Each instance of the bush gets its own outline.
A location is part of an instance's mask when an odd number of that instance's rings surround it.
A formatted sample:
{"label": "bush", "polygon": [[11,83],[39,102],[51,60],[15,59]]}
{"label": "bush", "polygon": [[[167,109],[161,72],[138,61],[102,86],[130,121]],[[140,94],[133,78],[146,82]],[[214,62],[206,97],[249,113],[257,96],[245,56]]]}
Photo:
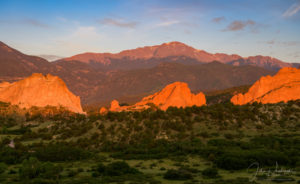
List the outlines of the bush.
{"label": "bush", "polygon": [[125,162],[122,161],[119,161],[111,163],[106,166],[101,163],[97,165],[95,172],[91,175],[94,177],[101,176],[119,176],[129,174],[139,174],[140,172],[136,169],[131,167]]}
{"label": "bush", "polygon": [[140,172],[137,169],[133,168],[130,167],[126,162],[118,161],[116,162],[115,162],[108,164],[105,168],[105,174],[109,176],[118,176],[126,174],[136,174]]}
{"label": "bush", "polygon": [[176,170],[170,169],[172,170],[168,170],[164,175],[164,179],[171,180],[186,180],[191,179],[193,178],[191,173],[190,173],[185,170],[180,170],[182,169]]}
{"label": "bush", "polygon": [[29,180],[40,177],[42,178],[51,179],[58,179],[59,177],[60,172],[64,169],[63,168],[59,166],[55,166],[55,165],[49,162],[45,163],[41,163],[38,159],[34,157],[30,157],[29,159],[23,161],[23,162],[19,170],[19,174],[21,179],[25,179],[25,180],[29,179]]}
{"label": "bush", "polygon": [[217,178],[218,176],[218,170],[215,168],[208,168],[204,170],[203,169],[202,174],[203,176],[209,178]]}
{"label": "bush", "polygon": [[6,164],[2,163],[0,163],[0,174],[4,173],[5,172],[7,167]]}
{"label": "bush", "polygon": [[41,168],[42,166],[40,162],[34,157],[32,157],[27,160],[24,160],[21,167],[20,166],[19,172],[21,179],[32,179],[38,177],[41,172]]}
{"label": "bush", "polygon": [[235,170],[246,169],[248,166],[247,162],[243,157],[239,157],[236,155],[224,154],[223,156],[219,157],[216,161],[218,167],[228,170]]}

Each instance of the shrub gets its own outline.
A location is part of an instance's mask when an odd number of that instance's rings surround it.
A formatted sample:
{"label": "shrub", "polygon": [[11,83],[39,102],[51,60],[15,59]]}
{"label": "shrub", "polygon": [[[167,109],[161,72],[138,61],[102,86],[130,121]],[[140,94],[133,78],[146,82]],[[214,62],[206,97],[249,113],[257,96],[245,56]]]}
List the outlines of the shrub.
{"label": "shrub", "polygon": [[133,168],[130,167],[126,162],[118,161],[116,162],[115,162],[108,164],[105,168],[105,174],[109,176],[118,176],[126,174],[136,174],[140,172],[137,169]]}
{"label": "shrub", "polygon": [[140,173],[137,169],[130,167],[126,162],[120,161],[115,162],[111,163],[106,166],[101,163],[97,165],[96,170],[92,175],[94,177],[101,176],[99,175],[106,176],[119,176],[129,174],[138,174]]}
{"label": "shrub", "polygon": [[6,164],[2,163],[0,163],[0,174],[4,173],[5,172],[7,167]]}
{"label": "shrub", "polygon": [[164,179],[171,180],[186,180],[191,179],[193,178],[191,173],[190,173],[185,170],[180,170],[182,169],[176,170],[170,169],[172,170],[168,170],[164,175]]}
{"label": "shrub", "polygon": [[34,157],[30,157],[29,159],[23,161],[23,162],[19,170],[19,174],[21,179],[25,179],[25,180],[29,179],[29,180],[40,177],[42,178],[51,179],[58,179],[59,177],[60,172],[64,169],[63,168],[59,166],[55,166],[55,165],[49,162],[45,163],[41,163],[38,159]]}
{"label": "shrub", "polygon": [[208,168],[204,170],[203,169],[202,174],[203,176],[209,178],[214,178],[218,177],[218,170],[215,168]]}

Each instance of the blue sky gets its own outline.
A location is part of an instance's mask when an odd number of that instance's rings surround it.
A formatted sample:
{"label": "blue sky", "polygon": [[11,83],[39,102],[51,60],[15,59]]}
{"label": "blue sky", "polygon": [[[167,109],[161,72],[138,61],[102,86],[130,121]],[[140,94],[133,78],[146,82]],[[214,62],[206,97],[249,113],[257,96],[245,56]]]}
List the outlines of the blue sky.
{"label": "blue sky", "polygon": [[238,54],[244,57],[254,55],[268,55],[289,62],[300,62],[300,0],[183,0],[72,0],[0,0],[0,40],[25,53],[34,55],[49,54],[64,56],[69,56],[84,52],[118,52],[125,49],[129,49],[149,45],[155,45],[172,41],[179,41],[199,49],[214,53],[219,52],[231,54]]}

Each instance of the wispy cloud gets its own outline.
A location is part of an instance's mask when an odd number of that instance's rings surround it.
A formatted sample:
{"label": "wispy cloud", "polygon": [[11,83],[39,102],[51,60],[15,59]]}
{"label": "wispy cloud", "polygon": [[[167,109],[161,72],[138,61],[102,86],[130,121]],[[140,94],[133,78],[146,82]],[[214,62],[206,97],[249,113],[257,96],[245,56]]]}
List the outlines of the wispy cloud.
{"label": "wispy cloud", "polygon": [[276,41],[274,38],[273,40],[258,42],[261,43],[265,43],[269,45],[273,45],[277,44],[278,45],[289,46],[293,46],[300,45],[300,42],[298,41]]}
{"label": "wispy cloud", "polygon": [[111,25],[119,27],[128,28],[135,28],[138,24],[138,22],[132,21],[125,21],[121,19],[120,19],[107,18],[103,19],[99,21],[98,22],[102,24]]}
{"label": "wispy cloud", "polygon": [[166,27],[176,24],[180,23],[181,22],[176,20],[173,20],[169,21],[165,21],[160,23],[155,26],[157,27]]}
{"label": "wispy cloud", "polygon": [[256,22],[252,20],[242,21],[237,20],[232,22],[222,31],[238,31],[243,30],[247,27],[251,27],[254,28],[252,27],[258,24]]}
{"label": "wispy cloud", "polygon": [[55,44],[66,52],[75,53],[86,51],[92,52],[93,51],[98,50],[97,48],[98,44],[102,41],[103,37],[103,35],[99,34],[95,26],[78,26],[67,35],[61,36],[63,37],[56,38]]}
{"label": "wispy cloud", "polygon": [[24,23],[32,26],[44,28],[48,28],[49,26],[48,25],[41,22],[35,19],[25,19],[21,21]]}
{"label": "wispy cloud", "polygon": [[290,17],[294,15],[300,11],[300,0],[298,0],[297,3],[295,3],[288,8],[282,15],[282,16],[286,18]]}
{"label": "wispy cloud", "polygon": [[57,20],[58,20],[62,22],[67,22],[68,20],[64,17],[59,16],[58,18],[57,16]]}
{"label": "wispy cloud", "polygon": [[216,23],[220,23],[226,20],[227,19],[223,16],[221,17],[216,17],[212,19],[212,22]]}

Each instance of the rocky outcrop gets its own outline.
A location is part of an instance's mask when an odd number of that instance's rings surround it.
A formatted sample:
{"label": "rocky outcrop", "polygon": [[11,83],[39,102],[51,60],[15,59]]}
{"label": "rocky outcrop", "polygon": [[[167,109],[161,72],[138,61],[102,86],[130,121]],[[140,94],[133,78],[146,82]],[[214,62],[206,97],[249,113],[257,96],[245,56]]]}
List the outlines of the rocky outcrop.
{"label": "rocky outcrop", "polygon": [[113,100],[110,105],[110,109],[108,110],[113,111],[118,111],[119,108],[120,110],[120,106],[118,101],[117,100]]}
{"label": "rocky outcrop", "polygon": [[65,83],[59,77],[55,76],[49,74],[45,76],[41,74],[35,73],[29,77],[19,81],[13,83],[9,83],[5,82],[0,84],[0,101],[9,102],[12,104],[18,105],[22,108],[29,108],[33,106],[41,107],[50,106],[61,106],[73,112],[79,113],[83,113],[82,106],[81,108],[80,98],[71,93],[68,89]]}
{"label": "rocky outcrop", "polygon": [[240,105],[246,104],[248,103],[259,102],[264,104],[269,103],[287,102],[287,101],[300,99],[300,69],[286,67],[280,70],[276,75],[272,76],[268,76],[260,78],[257,82],[255,82],[246,94],[238,94],[232,97],[231,101],[233,104]]}
{"label": "rocky outcrop", "polygon": [[101,107],[99,113],[102,114],[106,114],[108,111],[109,110],[105,107]]}
{"label": "rocky outcrop", "polygon": [[165,88],[158,92],[152,95],[145,97],[139,102],[131,106],[122,106],[120,107],[118,102],[116,100],[112,101],[110,109],[110,111],[124,111],[141,110],[149,108],[152,106],[154,106],[162,110],[166,110],[167,108],[172,106],[175,107],[186,107],[195,105],[197,106],[201,106],[206,104],[206,102],[205,95],[201,92],[197,94],[192,94],[187,84],[188,83],[180,82],[176,82],[166,86]]}

